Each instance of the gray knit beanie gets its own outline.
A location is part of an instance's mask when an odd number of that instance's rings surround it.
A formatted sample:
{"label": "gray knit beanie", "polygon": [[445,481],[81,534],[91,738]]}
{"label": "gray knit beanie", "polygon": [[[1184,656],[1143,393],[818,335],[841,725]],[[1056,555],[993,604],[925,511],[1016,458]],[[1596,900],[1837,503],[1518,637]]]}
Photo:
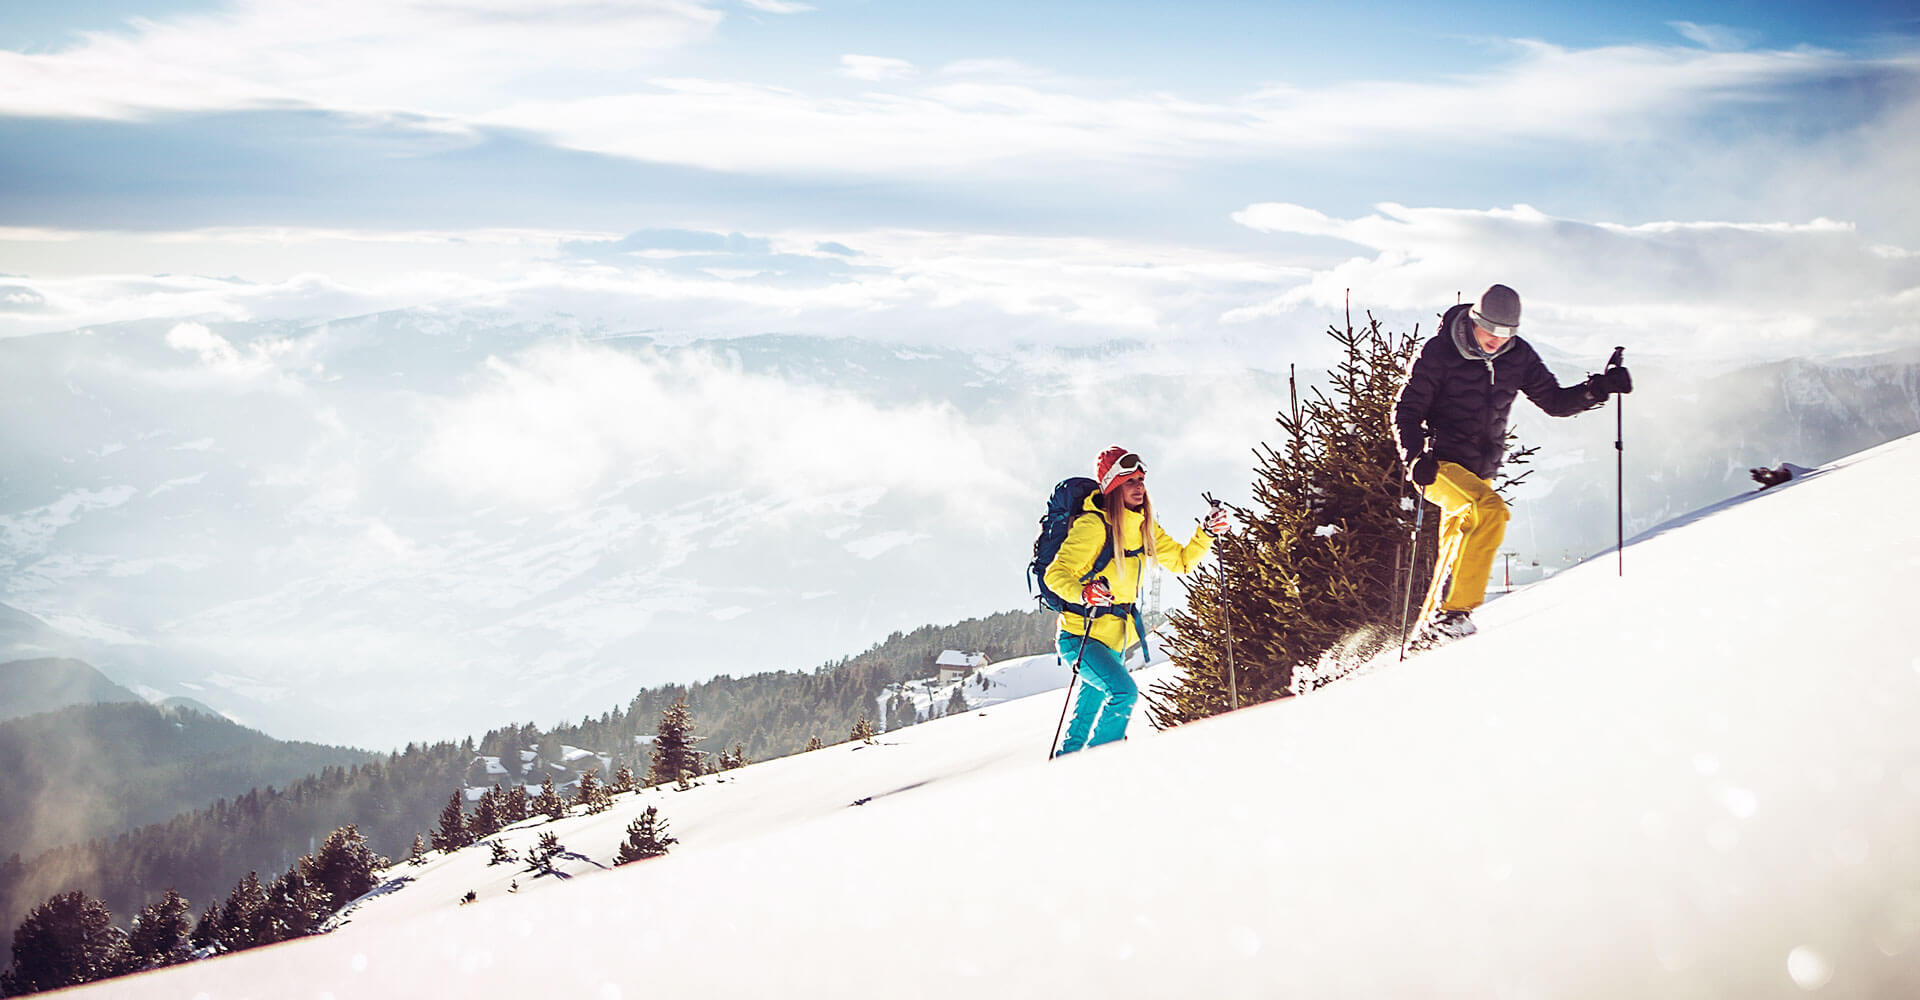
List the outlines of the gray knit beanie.
{"label": "gray knit beanie", "polygon": [[1500,327],[1517,329],[1520,324],[1521,312],[1520,299],[1516,291],[1502,284],[1493,284],[1481,296],[1471,315],[1476,324],[1486,328]]}

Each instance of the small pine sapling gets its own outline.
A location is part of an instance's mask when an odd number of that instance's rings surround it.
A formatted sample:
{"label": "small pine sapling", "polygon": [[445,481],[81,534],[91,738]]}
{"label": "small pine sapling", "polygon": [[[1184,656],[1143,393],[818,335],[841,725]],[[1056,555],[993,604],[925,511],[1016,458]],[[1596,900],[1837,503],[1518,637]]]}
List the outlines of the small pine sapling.
{"label": "small pine sapling", "polygon": [[657,808],[649,804],[641,816],[632,821],[627,830],[627,837],[615,859],[616,866],[668,854],[669,845],[677,843],[677,839],[668,834],[666,821],[658,816]]}
{"label": "small pine sapling", "polygon": [[553,860],[565,851],[554,832],[546,831],[541,834],[537,844],[530,852],[528,858],[530,866],[528,870],[540,873],[558,873],[552,866]]}

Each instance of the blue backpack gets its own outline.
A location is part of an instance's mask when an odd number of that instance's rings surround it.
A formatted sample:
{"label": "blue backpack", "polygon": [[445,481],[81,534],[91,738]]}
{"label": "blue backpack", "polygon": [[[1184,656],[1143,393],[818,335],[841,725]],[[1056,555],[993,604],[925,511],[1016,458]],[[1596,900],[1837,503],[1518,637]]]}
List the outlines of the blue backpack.
{"label": "blue backpack", "polygon": [[[1097,481],[1084,477],[1074,477],[1061,481],[1052,491],[1045,514],[1039,519],[1040,531],[1033,548],[1033,556],[1027,571],[1030,589],[1036,592],[1038,601],[1046,610],[1066,611],[1086,617],[1089,609],[1076,603],[1067,601],[1046,586],[1044,576],[1068,534],[1073,520],[1084,512],[1085,500],[1098,489]],[[1112,547],[1110,543],[1098,555],[1091,570],[1080,579],[1083,584],[1092,579],[1112,560]]]}
{"label": "blue backpack", "polygon": [[[1048,610],[1063,611],[1089,618],[1104,614],[1128,614],[1133,607],[1116,605],[1096,611],[1080,604],[1065,600],[1045,585],[1044,576],[1064,541],[1075,518],[1087,513],[1083,510],[1087,497],[1099,489],[1097,481],[1084,477],[1073,477],[1059,482],[1050,496],[1046,513],[1040,518],[1040,533],[1036,539],[1027,572],[1030,589],[1036,592],[1039,603]],[[1113,559],[1113,547],[1110,541],[1097,556],[1092,567],[1080,579],[1082,585],[1098,576]],[[1143,550],[1128,551],[1127,556],[1139,555]]]}

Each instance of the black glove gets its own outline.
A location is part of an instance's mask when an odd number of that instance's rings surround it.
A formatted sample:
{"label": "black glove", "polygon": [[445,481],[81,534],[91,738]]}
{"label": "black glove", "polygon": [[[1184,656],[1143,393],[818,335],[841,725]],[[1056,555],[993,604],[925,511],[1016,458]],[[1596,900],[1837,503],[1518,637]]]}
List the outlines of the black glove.
{"label": "black glove", "polygon": [[1417,485],[1423,487],[1431,485],[1437,477],[1438,460],[1430,451],[1419,456],[1408,469],[1408,478]]}
{"label": "black glove", "polygon": [[1632,384],[1630,374],[1624,366],[1612,366],[1601,373],[1592,375],[1583,383],[1583,387],[1590,399],[1596,403],[1603,402],[1611,394],[1624,394],[1632,392]]}

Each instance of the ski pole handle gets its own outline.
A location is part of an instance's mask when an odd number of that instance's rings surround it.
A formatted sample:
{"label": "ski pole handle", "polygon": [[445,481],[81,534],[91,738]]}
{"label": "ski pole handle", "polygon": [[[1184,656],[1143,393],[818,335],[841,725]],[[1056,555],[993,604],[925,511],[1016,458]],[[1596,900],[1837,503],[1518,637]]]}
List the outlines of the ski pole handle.
{"label": "ski pole handle", "polygon": [[1620,366],[1623,360],[1624,346],[1616,346],[1607,363],[1607,367],[1612,368]]}

